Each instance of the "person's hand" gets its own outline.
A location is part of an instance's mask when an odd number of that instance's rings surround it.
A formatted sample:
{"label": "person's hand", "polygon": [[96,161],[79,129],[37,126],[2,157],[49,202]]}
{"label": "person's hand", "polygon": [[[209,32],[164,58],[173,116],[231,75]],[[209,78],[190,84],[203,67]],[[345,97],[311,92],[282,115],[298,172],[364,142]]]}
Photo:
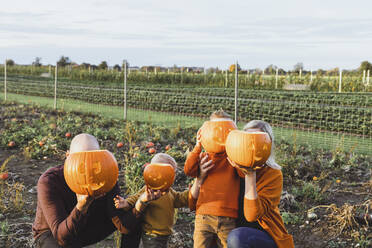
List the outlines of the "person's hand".
{"label": "person's hand", "polygon": [[114,199],[114,204],[117,209],[121,208],[125,208],[127,205],[127,204],[126,200],[122,197],[118,195],[116,195]]}
{"label": "person's hand", "polygon": [[140,196],[135,205],[135,209],[139,212],[142,212],[145,208],[148,203],[157,199],[166,194],[168,192],[163,192],[159,190],[153,190],[146,186],[146,191]]}
{"label": "person's hand", "polygon": [[203,156],[201,153],[201,158],[199,168],[200,168],[200,172],[198,178],[201,182],[203,182],[207,176],[209,171],[214,168],[215,165],[212,160],[209,160],[208,154],[204,154]]}
{"label": "person's hand", "polygon": [[254,173],[255,173],[255,170],[254,169],[250,167],[246,167],[240,166],[233,161],[228,158],[230,157],[227,157],[227,159],[231,165],[245,175],[250,175]]}
{"label": "person's hand", "polygon": [[77,203],[76,208],[81,212],[86,213],[88,209],[90,204],[93,202],[94,198],[94,197],[88,195],[84,195],[76,194],[77,199]]}
{"label": "person's hand", "polygon": [[199,146],[201,145],[201,137],[202,137],[201,133],[201,129],[200,127],[197,133],[196,141],[196,145]]}
{"label": "person's hand", "polygon": [[147,203],[151,201],[153,201],[159,198],[167,193],[168,192],[163,192],[159,190],[154,190],[146,186],[146,191],[140,196],[139,200],[143,203]]}

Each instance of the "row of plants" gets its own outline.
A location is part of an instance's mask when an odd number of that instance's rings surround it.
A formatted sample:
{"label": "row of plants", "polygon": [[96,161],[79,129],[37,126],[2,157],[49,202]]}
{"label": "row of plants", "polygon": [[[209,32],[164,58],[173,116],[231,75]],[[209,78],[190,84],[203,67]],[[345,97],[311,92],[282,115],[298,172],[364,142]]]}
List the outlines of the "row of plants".
{"label": "row of plants", "polygon": [[[226,78],[226,73],[210,73],[206,74],[202,73],[148,73],[136,71],[128,74],[128,83],[143,83],[147,85],[154,84],[180,86],[227,87],[234,87],[235,80],[234,75],[230,73]],[[256,89],[282,89],[285,84],[305,84],[309,85],[312,91],[325,92],[338,92],[339,82],[337,77],[313,76],[312,80],[309,74],[302,77],[290,74],[285,76],[279,76],[277,81],[274,75],[250,74],[249,75],[241,73],[239,77],[239,84],[241,88]],[[98,70],[90,71],[86,69],[65,67],[61,67],[58,72],[58,77],[70,80],[87,81],[91,83],[98,82],[106,84],[119,83],[123,83],[123,73],[115,70]],[[369,86],[362,82],[362,76],[358,77],[352,76],[345,76],[343,79],[342,89],[346,92],[372,92],[372,82]],[[40,76],[40,74],[50,72],[47,66],[42,67],[26,66],[11,66],[6,69],[9,76],[15,75],[32,76]],[[0,69],[0,76],[3,76],[3,70]],[[50,70],[52,76],[54,71]]]}
{"label": "row of plants", "polygon": [[[371,107],[372,105],[372,93],[326,93],[299,91],[267,90],[257,90],[239,89],[239,97],[246,99],[257,99],[277,101],[293,101],[297,103],[312,103],[330,105],[344,106]],[[234,97],[235,92],[233,88],[209,88],[195,87],[191,88],[187,87],[170,87],[159,85],[160,84],[146,85],[128,83],[128,91],[147,91],[151,92],[156,91],[161,93],[165,91],[169,94],[177,94],[200,95],[224,97]],[[38,88],[54,88],[54,81],[47,78],[8,77],[9,87],[22,88],[35,88],[38,92]],[[94,90],[101,90],[101,89],[114,92],[117,91],[123,91],[123,84],[105,85],[98,85],[95,83],[62,80],[58,82],[58,88],[69,88],[72,90],[80,90],[83,88]],[[0,89],[3,89],[3,85],[0,85]]]}
{"label": "row of plants", "polygon": [[[260,119],[266,120],[275,125],[296,127],[313,130],[322,130],[362,135],[366,137],[371,137],[372,116],[371,99],[368,94],[356,95],[331,95],[327,98],[335,97],[335,101],[321,102],[320,97],[326,98],[326,94],[312,100],[306,101],[306,95],[300,98],[301,93],[282,93],[289,98],[281,96],[281,92],[252,92],[247,91],[240,95],[238,107],[239,118],[243,120]],[[206,117],[216,109],[222,108],[231,113],[235,110],[234,100],[232,96],[220,96],[220,92],[209,89],[195,89],[196,93],[190,90],[183,91],[170,89],[164,90],[147,90],[130,88],[127,95],[128,106],[134,108],[196,116]],[[58,98],[73,99],[99,104],[112,105],[124,105],[123,89],[110,89],[86,87],[82,88],[71,88],[72,86],[60,86],[57,92]],[[19,82],[9,84],[8,91],[19,94],[53,97],[55,92],[52,84],[26,85]],[[365,99],[366,104],[359,107],[356,103],[361,99]],[[340,104],[343,99],[345,105]]]}

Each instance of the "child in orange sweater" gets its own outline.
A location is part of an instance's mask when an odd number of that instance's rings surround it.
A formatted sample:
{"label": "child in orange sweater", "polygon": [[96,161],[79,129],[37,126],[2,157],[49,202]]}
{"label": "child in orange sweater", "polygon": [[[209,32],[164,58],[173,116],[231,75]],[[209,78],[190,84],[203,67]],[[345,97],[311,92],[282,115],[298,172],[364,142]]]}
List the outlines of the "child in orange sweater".
{"label": "child in orange sweater", "polygon": [[[202,153],[201,136],[203,135],[199,129],[196,145],[193,150],[188,156],[185,163],[184,170],[185,174],[192,177],[197,177],[199,174],[201,159],[206,157],[214,164],[214,168],[209,173],[200,189],[199,197],[196,204],[196,214],[194,236],[194,247],[210,247],[216,240],[218,247],[227,247],[227,239],[229,232],[235,228],[238,215],[238,201],[240,181],[239,176],[235,168],[230,165],[227,159],[227,155],[225,151],[220,153]],[[210,117],[211,121],[225,120],[227,119],[231,120],[230,116],[221,110],[213,113]]]}

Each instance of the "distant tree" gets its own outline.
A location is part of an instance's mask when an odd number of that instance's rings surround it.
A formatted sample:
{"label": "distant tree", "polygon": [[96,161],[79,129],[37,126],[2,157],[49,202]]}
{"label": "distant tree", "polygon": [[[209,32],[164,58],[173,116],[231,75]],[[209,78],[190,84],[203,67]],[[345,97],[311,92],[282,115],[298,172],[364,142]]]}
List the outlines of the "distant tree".
{"label": "distant tree", "polygon": [[128,69],[130,66],[130,65],[128,61],[126,60],[124,60],[122,64],[123,65],[126,63]]}
{"label": "distant tree", "polygon": [[7,59],[6,61],[6,65],[9,66],[14,66],[15,64],[15,62],[11,59]]}
{"label": "distant tree", "polygon": [[301,72],[304,68],[304,66],[302,62],[299,62],[295,64],[294,67],[294,72],[299,72],[301,69]]}
{"label": "distant tree", "polygon": [[[229,66],[229,71],[231,72],[235,72],[235,64],[233,64]],[[239,72],[241,69],[241,68],[239,64],[238,65],[238,68],[237,68]]]}
{"label": "distant tree", "polygon": [[32,65],[39,67],[43,64],[41,64],[41,59],[43,58],[40,57],[36,57],[34,61],[33,60]]}
{"label": "distant tree", "polygon": [[108,67],[108,65],[106,61],[103,61],[98,65],[98,69],[107,69]]}
{"label": "distant tree", "polygon": [[329,70],[327,70],[326,74],[330,76],[334,76],[339,74],[339,68],[337,67]]}
{"label": "distant tree", "polygon": [[90,68],[88,67],[91,66],[89,63],[82,62],[84,63],[80,64],[80,67],[86,69]]}
{"label": "distant tree", "polygon": [[121,71],[121,69],[120,65],[116,64],[116,66],[115,64],[113,68],[115,69],[113,70]]}
{"label": "distant tree", "polygon": [[211,67],[206,70],[208,74],[217,72],[218,68]]}
{"label": "distant tree", "polygon": [[361,72],[370,70],[370,73],[372,73],[372,65],[371,63],[367,61],[363,61],[360,66],[359,69]]}
{"label": "distant tree", "polygon": [[265,72],[265,74],[272,74],[276,73],[277,66],[276,66],[272,64],[270,64],[270,65],[266,67]]}
{"label": "distant tree", "polygon": [[63,67],[64,67],[71,64],[71,59],[70,61],[69,57],[61,56],[61,57],[57,63],[58,66]]}
{"label": "distant tree", "polygon": [[283,69],[281,68],[280,68],[278,70],[278,74],[283,75],[287,72]]}
{"label": "distant tree", "polygon": [[318,69],[316,75],[321,76],[323,76],[326,72],[326,71],[322,69]]}

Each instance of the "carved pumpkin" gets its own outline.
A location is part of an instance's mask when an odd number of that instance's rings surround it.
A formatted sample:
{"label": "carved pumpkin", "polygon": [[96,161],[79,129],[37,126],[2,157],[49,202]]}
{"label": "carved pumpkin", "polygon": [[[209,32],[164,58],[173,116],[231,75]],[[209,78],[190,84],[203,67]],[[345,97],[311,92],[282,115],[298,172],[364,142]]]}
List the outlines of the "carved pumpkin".
{"label": "carved pumpkin", "polygon": [[225,142],[228,135],[230,131],[237,129],[236,124],[230,119],[222,118],[219,118],[204,122],[201,128],[201,143],[203,147],[207,152],[214,153],[220,153],[225,151]]}
{"label": "carved pumpkin", "polygon": [[271,151],[271,140],[268,134],[264,132],[249,132],[238,130],[234,130],[229,133],[226,142],[226,152],[228,156],[232,161],[241,166],[247,167],[258,168],[262,166],[266,162],[270,155]]}
{"label": "carved pumpkin", "polygon": [[118,167],[117,162],[112,153],[106,150],[96,150],[92,151],[78,152],[69,154],[65,162],[64,169],[64,176],[67,184],[71,190],[78,194],[96,196],[106,193],[112,189],[116,183],[118,178]]}
{"label": "carved pumpkin", "polygon": [[151,164],[148,164],[145,168],[143,174],[146,185],[150,188],[154,190],[158,190],[165,191],[171,187],[174,181],[175,177],[175,170],[173,166],[169,164],[155,163]]}

